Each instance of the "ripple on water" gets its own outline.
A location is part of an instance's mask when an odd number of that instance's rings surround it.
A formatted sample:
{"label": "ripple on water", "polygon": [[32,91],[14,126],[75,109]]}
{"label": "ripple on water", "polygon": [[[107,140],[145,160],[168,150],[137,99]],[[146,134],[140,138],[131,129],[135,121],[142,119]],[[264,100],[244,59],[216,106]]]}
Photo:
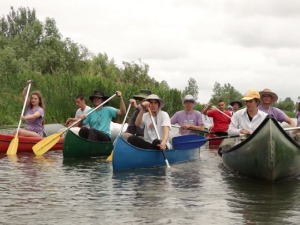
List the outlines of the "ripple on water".
{"label": "ripple on water", "polygon": [[22,224],[26,223],[41,224],[138,224],[150,223],[157,224],[245,224],[250,223],[275,224],[292,224],[299,220],[300,212],[298,201],[300,193],[299,186],[300,179],[294,179],[286,182],[270,184],[229,173],[222,166],[222,161],[215,150],[203,149],[199,160],[183,164],[173,165],[171,169],[162,168],[125,171],[113,173],[111,164],[102,159],[69,160],[63,159],[61,152],[50,152],[39,158],[31,154],[18,154],[17,158],[2,157],[0,165],[0,179],[1,201],[0,206],[4,216],[0,217],[0,224]]}

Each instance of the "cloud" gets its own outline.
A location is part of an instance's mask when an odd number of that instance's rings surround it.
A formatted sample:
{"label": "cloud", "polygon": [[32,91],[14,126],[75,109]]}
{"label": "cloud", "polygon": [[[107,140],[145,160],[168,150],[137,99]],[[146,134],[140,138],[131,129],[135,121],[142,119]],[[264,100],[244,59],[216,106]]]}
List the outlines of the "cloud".
{"label": "cloud", "polygon": [[136,61],[140,59],[149,66],[149,75],[159,81],[166,80],[171,88],[177,88],[182,90],[187,86],[189,77],[195,78],[199,87],[199,100],[203,103],[208,102],[211,97],[214,83],[218,82],[222,84],[229,83],[243,94],[250,88],[261,90],[267,87],[275,91],[281,99],[291,96],[294,101],[299,95],[297,84],[300,63],[299,54],[300,33],[298,27],[300,16],[300,2],[295,0],[263,0],[244,1],[228,0],[193,0],[183,1],[179,0],[159,1],[137,0],[117,1],[91,0],[87,1],[75,0],[51,0],[38,1],[30,0],[2,0],[0,14],[7,14],[10,10],[10,4],[16,8],[23,6],[36,9],[38,18],[42,20],[47,17],[54,18],[60,31],[64,37],[69,37],[74,41],[85,46],[95,54],[105,52],[119,65],[124,61]]}

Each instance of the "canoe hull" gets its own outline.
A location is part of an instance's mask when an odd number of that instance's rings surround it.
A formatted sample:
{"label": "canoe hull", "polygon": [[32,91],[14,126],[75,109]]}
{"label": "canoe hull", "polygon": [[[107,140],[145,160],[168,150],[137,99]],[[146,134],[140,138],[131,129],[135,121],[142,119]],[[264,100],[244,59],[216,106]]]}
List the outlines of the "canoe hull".
{"label": "canoe hull", "polygon": [[[165,166],[165,162],[162,153],[158,150],[145,150],[134,146],[130,144],[120,137],[119,136],[116,140],[113,153],[113,169],[115,170],[136,169],[141,168],[145,168],[158,167]],[[199,159],[200,155],[200,148],[195,149],[183,150],[166,150],[165,153],[170,165],[171,164],[180,163]]]}
{"label": "canoe hull", "polygon": [[224,164],[231,170],[247,176],[268,181],[276,181],[285,179],[296,176],[300,173],[300,145],[296,142],[285,132],[274,118],[267,117],[254,133],[245,140],[227,151],[223,152],[221,151]]}
{"label": "canoe hull", "polygon": [[[29,137],[19,136],[18,139],[19,139],[18,146],[18,152],[33,152],[32,147],[37,143],[43,139],[42,137]],[[6,153],[7,150],[11,141],[15,136],[11,134],[0,134],[0,152]],[[62,150],[63,140],[63,138],[62,138],[49,150]]]}
{"label": "canoe hull", "polygon": [[84,139],[75,134],[71,131],[69,130],[66,134],[65,139],[63,145],[63,154],[64,158],[85,158],[101,156],[108,156],[110,155],[113,148],[113,146],[112,142],[97,142]]}

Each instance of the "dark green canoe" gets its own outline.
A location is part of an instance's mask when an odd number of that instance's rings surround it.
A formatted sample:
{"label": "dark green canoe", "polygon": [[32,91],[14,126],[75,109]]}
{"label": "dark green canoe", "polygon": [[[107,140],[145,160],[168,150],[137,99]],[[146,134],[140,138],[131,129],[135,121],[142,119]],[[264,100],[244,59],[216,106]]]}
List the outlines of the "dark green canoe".
{"label": "dark green canoe", "polygon": [[84,158],[100,156],[108,156],[110,155],[113,148],[113,143],[111,142],[97,142],[84,139],[75,134],[70,130],[66,133],[66,134],[63,145],[63,154],[64,158]]}
{"label": "dark green canoe", "polygon": [[255,131],[247,139],[227,150],[221,150],[220,152],[225,166],[231,170],[243,175],[268,181],[277,181],[296,176],[300,174],[300,145],[289,136],[273,117],[268,116]]}

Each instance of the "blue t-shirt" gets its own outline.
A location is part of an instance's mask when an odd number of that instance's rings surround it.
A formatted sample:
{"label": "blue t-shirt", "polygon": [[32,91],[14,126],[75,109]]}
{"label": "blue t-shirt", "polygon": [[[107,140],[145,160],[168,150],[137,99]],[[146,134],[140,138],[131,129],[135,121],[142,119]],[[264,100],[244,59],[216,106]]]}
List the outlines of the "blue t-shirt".
{"label": "blue t-shirt", "polygon": [[[109,136],[111,138],[110,125],[113,117],[114,119],[117,115],[117,109],[109,106],[105,106],[107,107],[104,107],[99,110],[94,111],[94,112],[87,116],[87,118],[83,120],[83,123],[84,125],[89,124],[90,128],[93,128],[103,132]],[[91,109],[87,112],[89,112],[94,109]]]}

